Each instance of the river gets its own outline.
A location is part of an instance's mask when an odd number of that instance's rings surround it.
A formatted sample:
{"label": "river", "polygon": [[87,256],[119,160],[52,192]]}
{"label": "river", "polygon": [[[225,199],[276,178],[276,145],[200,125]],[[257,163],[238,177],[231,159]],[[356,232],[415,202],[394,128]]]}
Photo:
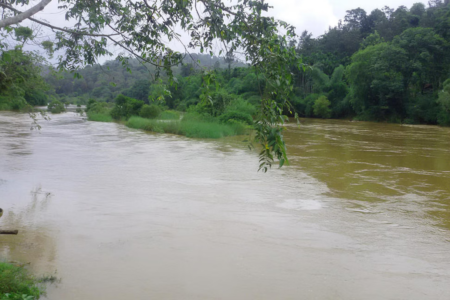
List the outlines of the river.
{"label": "river", "polygon": [[48,300],[103,299],[113,300],[132,299],[234,299],[343,299],[347,300],[414,299],[450,300],[450,129],[431,126],[410,126],[329,120],[302,120],[302,126],[289,124],[285,134],[291,164],[281,169],[274,168],[266,174],[257,172],[257,154],[248,150],[242,137],[213,140],[190,139],[178,136],[146,133],[119,124],[88,122],[73,112],[53,116],[51,121],[41,121],[42,131],[30,131],[30,118],[24,114],[0,111],[0,207],[6,211],[0,222],[0,228],[19,229],[19,236],[0,236],[0,258],[27,263],[36,274],[56,274],[62,282],[48,289]]}

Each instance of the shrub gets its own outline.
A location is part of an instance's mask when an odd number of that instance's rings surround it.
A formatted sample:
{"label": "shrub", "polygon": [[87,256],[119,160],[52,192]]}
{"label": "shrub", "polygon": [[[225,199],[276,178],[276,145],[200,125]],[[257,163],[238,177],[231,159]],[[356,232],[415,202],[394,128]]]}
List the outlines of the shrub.
{"label": "shrub", "polygon": [[177,105],[176,110],[179,111],[183,111],[183,112],[187,110],[187,106],[186,103],[181,103]]}
{"label": "shrub", "polygon": [[131,128],[142,129],[148,131],[163,133],[169,133],[187,136],[193,138],[219,138],[227,136],[240,135],[245,133],[246,129],[245,125],[237,121],[232,124],[222,124],[207,118],[202,120],[202,116],[194,114],[188,114],[180,121],[160,121],[152,119],[148,119],[132,116],[125,125]]}
{"label": "shrub", "polygon": [[439,96],[437,102],[439,103],[440,107],[440,111],[438,114],[438,123],[441,125],[446,126],[450,126],[450,79],[448,79],[444,82],[444,86],[443,90],[439,93]]}
{"label": "shrub", "polygon": [[230,120],[239,121],[245,124],[251,125],[253,124],[253,120],[251,116],[251,115],[248,114],[243,112],[235,111],[230,111],[220,116],[219,119],[221,123],[228,123]]}
{"label": "shrub", "polygon": [[48,111],[49,111],[54,114],[56,114],[61,113],[66,111],[66,109],[63,103],[57,100],[53,100],[48,106]]}
{"label": "shrub", "polygon": [[25,99],[30,105],[35,106],[44,106],[48,103],[48,99],[47,95],[40,91],[27,91],[25,94]]}
{"label": "shrub", "polygon": [[122,118],[126,120],[130,118],[131,116],[135,115],[135,116],[139,115],[139,113],[144,103],[143,101],[127,97],[121,94],[116,97],[115,101],[115,105],[111,112],[111,116],[115,119],[118,120],[122,119]]}
{"label": "shrub", "polygon": [[111,115],[110,114],[98,113],[89,112],[87,113],[88,119],[89,121],[104,122],[112,122],[113,120]]}
{"label": "shrub", "polygon": [[156,105],[155,104],[149,105],[146,104],[145,106],[144,104],[140,110],[139,115],[140,116],[143,118],[153,119],[158,117],[161,113],[161,109]]}
{"label": "shrub", "polygon": [[167,111],[163,111],[159,116],[158,119],[165,120],[176,120],[180,118],[180,113],[175,111],[165,110]]}
{"label": "shrub", "polygon": [[25,268],[2,262],[0,262],[0,299],[38,299],[44,293],[44,289],[41,283],[42,281],[31,276]]}
{"label": "shrub", "polygon": [[331,114],[331,110],[329,107],[331,103],[330,102],[325,96],[321,96],[316,100],[315,101],[313,106],[314,114],[317,116],[323,118],[330,118]]}
{"label": "shrub", "polygon": [[[237,98],[229,103],[225,109],[225,113],[234,112],[238,112],[246,114],[252,116],[256,113],[256,107],[252,104],[247,101],[246,101],[241,98]],[[261,100],[260,96],[259,98],[257,97],[258,98],[257,102],[258,102],[262,101]]]}

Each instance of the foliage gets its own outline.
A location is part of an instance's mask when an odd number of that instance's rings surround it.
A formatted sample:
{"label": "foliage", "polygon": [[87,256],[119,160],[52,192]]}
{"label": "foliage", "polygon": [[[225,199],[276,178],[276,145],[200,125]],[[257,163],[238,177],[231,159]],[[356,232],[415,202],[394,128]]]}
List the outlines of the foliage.
{"label": "foliage", "polygon": [[21,300],[30,300],[39,299],[44,292],[44,288],[40,280],[32,276],[24,267],[20,267],[10,264],[4,262],[0,262],[0,300],[8,299]]}
{"label": "foliage", "polygon": [[105,102],[96,101],[95,99],[90,99],[87,104],[86,107],[86,112],[89,113],[105,114],[109,114],[109,113],[111,109],[109,104]]}
{"label": "foliage", "polygon": [[48,97],[43,91],[37,90],[33,91],[29,90],[28,89],[25,93],[24,97],[27,102],[28,103],[33,106],[43,106],[47,105],[48,101]]}
{"label": "foliage", "polygon": [[87,112],[88,119],[89,121],[104,122],[112,122],[113,120],[112,116],[109,114],[101,113],[89,112],[88,114]]}
{"label": "foliage", "polygon": [[442,91],[439,93],[439,97],[437,101],[440,106],[441,109],[439,114],[438,119],[439,124],[443,125],[450,126],[450,79],[447,79],[444,83],[444,87]]}
{"label": "foliage", "polygon": [[48,111],[49,111],[54,114],[58,114],[66,111],[66,109],[63,103],[58,100],[54,100],[50,102],[48,106]]}
{"label": "foliage", "polygon": [[161,113],[161,109],[156,105],[154,104],[150,105],[144,104],[146,105],[143,105],[139,113],[139,116],[143,118],[153,119],[158,117]]}
{"label": "foliage", "polygon": [[33,52],[24,52],[20,47],[13,50],[3,51],[0,57],[0,95],[8,99],[4,101],[3,109],[21,110],[27,106],[27,102],[32,105],[47,105],[47,98],[45,92],[50,88],[41,75],[41,66],[44,60],[40,56]]}
{"label": "foliage", "polygon": [[[59,8],[64,9],[66,20],[75,25],[63,28],[56,24],[39,21],[41,25],[56,31],[56,42],[46,41],[42,44],[51,54],[55,52],[64,53],[58,57],[58,68],[74,71],[77,78],[81,77],[76,70],[88,65],[95,65],[100,56],[112,55],[112,46],[121,47],[127,54],[120,53],[115,58],[129,71],[129,55],[137,59],[140,63],[153,66],[157,78],[164,72],[170,85],[177,84],[171,68],[183,63],[183,55],[169,47],[175,40],[181,42],[179,29],[189,32],[189,44],[182,46],[200,49],[200,53],[209,52],[212,57],[216,41],[220,41],[226,49],[228,67],[227,78],[232,76],[230,66],[234,59],[234,52],[244,52],[245,60],[253,69],[258,85],[252,85],[253,93],[259,93],[262,111],[269,113],[271,117],[261,116],[258,139],[262,147],[274,150],[274,155],[266,156],[263,161],[266,170],[270,167],[274,159],[283,159],[282,166],[287,159],[282,134],[282,125],[287,118],[281,116],[274,122],[267,122],[275,114],[281,114],[291,108],[288,99],[293,89],[291,66],[298,68],[302,66],[302,62],[293,48],[288,47],[290,39],[295,37],[294,28],[285,22],[266,16],[269,6],[264,0],[234,2],[229,3],[221,0],[179,1],[170,0],[130,1],[109,0],[105,1],[79,1],[59,0]],[[21,13],[23,1],[16,1],[0,4],[6,12],[6,17],[0,21],[0,28],[16,27],[20,22],[36,13],[48,4],[51,0],[44,0],[29,9],[30,15]],[[211,104],[212,115],[221,115],[221,101],[226,100],[218,95],[215,100],[211,94],[210,86],[217,86],[217,82],[214,78],[214,70],[203,68],[200,103]],[[115,107],[111,113],[113,119],[129,118],[141,106],[139,102],[128,101],[118,96]],[[105,95],[111,100],[115,95],[104,86],[94,91],[96,96]],[[156,100],[165,95],[158,92]],[[84,86],[89,84],[85,78]],[[221,66],[214,63],[217,69]],[[269,146],[276,143],[276,147]]]}
{"label": "foliage", "polygon": [[313,106],[314,114],[315,115],[322,118],[330,118],[331,114],[331,109],[329,108],[331,103],[325,96],[321,96],[316,100],[315,101]]}
{"label": "foliage", "polygon": [[407,72],[408,64],[407,52],[399,47],[386,43],[381,43],[367,48],[356,53],[352,58],[352,64],[348,66],[347,71],[348,80],[352,87],[351,101],[352,105],[356,112],[367,120],[385,119],[387,115],[398,114],[403,114],[403,108],[402,104],[406,101],[405,97],[404,86],[405,79],[404,74]]}
{"label": "foliage", "polygon": [[243,112],[236,111],[233,111],[222,114],[219,118],[220,122],[225,123],[234,123],[229,121],[238,121],[248,125],[253,125],[253,121],[252,116]]}
{"label": "foliage", "polygon": [[144,102],[143,101],[134,99],[123,95],[119,95],[115,100],[115,105],[111,112],[111,115],[113,119],[118,120],[122,119],[126,120],[132,116],[135,115],[139,115],[141,109],[144,104]]}
{"label": "foliage", "polygon": [[159,116],[158,119],[163,120],[176,120],[180,119],[180,113],[176,111],[175,111],[165,110],[167,111],[163,111]]}
{"label": "foliage", "polygon": [[241,135],[246,133],[246,128],[241,124],[221,124],[197,114],[188,114],[180,121],[161,121],[153,119],[147,119],[133,116],[127,121],[126,125],[131,128],[142,129],[148,131],[163,133],[169,133],[187,136],[193,138],[210,138],[214,139],[221,138],[226,136]]}

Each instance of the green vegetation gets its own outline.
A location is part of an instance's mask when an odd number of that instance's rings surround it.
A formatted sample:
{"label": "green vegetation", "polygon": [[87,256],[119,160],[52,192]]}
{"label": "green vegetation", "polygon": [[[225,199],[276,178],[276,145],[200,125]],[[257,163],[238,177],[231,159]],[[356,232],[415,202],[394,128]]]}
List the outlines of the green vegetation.
{"label": "green vegetation", "polygon": [[[409,9],[405,7],[376,9],[369,14],[361,9],[349,10],[341,25],[332,28],[322,36],[314,38],[307,32],[303,32],[298,40],[292,40],[289,45],[311,67],[304,68],[291,68],[293,91],[288,97],[276,97],[277,104],[288,100],[294,106],[284,112],[292,116],[296,113],[303,117],[340,118],[373,121],[401,122],[412,124],[431,124],[450,125],[449,105],[447,99],[450,74],[450,37],[448,33],[450,21],[450,6],[440,1],[433,1],[428,8],[418,2]],[[273,90],[273,86],[267,85],[266,74],[258,74],[253,68],[236,65],[236,60],[223,57],[195,54],[195,58],[207,65],[217,64],[208,77],[213,88],[205,86],[204,72],[192,59],[185,59],[184,64],[172,68],[177,84],[171,84],[168,77],[162,76],[159,81],[152,81],[145,68],[136,61],[129,61],[131,74],[123,71],[119,61],[108,61],[103,68],[99,66],[89,67],[79,71],[84,78],[80,81],[67,76],[57,82],[47,79],[55,87],[56,95],[84,98],[95,96],[101,102],[113,102],[120,94],[137,99],[135,111],[142,104],[146,110],[153,109],[153,115],[136,113],[131,107],[123,109],[133,111],[118,113],[114,119],[127,119],[132,115],[155,118],[159,107],[162,113],[156,118],[167,119],[167,110],[194,112],[219,118],[219,122],[226,123],[232,120],[251,125],[265,110],[260,106],[264,97]],[[106,84],[108,78],[114,78],[115,85]],[[102,70],[106,67],[111,71],[107,76]]]}
{"label": "green vegetation", "polygon": [[108,114],[100,113],[96,113],[92,112],[87,114],[88,118],[89,121],[104,122],[112,122],[113,120],[112,116]]}
{"label": "green vegetation", "polygon": [[166,110],[167,111],[163,111],[158,117],[158,119],[165,120],[176,120],[180,119],[180,113],[176,111]]}
{"label": "green vegetation", "polygon": [[[93,99],[89,100],[86,111],[89,120],[93,121],[108,122],[115,120],[126,121],[126,125],[131,128],[162,133],[169,133],[183,135],[188,137],[203,138],[218,138],[235,135],[241,135],[247,133],[253,123],[252,116],[243,112],[229,111],[226,106],[222,111],[222,114],[215,116],[204,112],[204,107],[201,102],[196,106],[191,107],[190,112],[184,114],[181,119],[180,113],[176,111],[164,110],[165,108],[155,104],[147,105],[142,105],[143,101],[120,95],[116,99],[115,105],[111,108],[110,104],[103,102],[99,102]],[[250,105],[245,105],[247,112],[256,110]]]}
{"label": "green vegetation", "polygon": [[[8,30],[15,33],[17,44],[12,51],[0,42],[2,53],[0,68],[5,83],[0,88],[0,108],[19,109],[28,103],[42,103],[45,97],[65,103],[85,104],[90,97],[115,106],[100,113],[103,117],[91,115],[90,119],[112,119],[125,121],[136,115],[151,118],[168,118],[167,110],[176,110],[216,118],[213,123],[231,125],[235,123],[252,125],[256,131],[255,138],[265,150],[260,153],[261,169],[266,170],[276,158],[282,165],[287,159],[282,132],[287,116],[354,119],[375,121],[450,125],[445,81],[450,77],[450,1],[431,0],[428,7],[421,3],[406,7],[376,9],[369,13],[360,8],[347,11],[344,20],[321,36],[314,38],[306,31],[297,37],[293,27],[262,14],[270,8],[263,1],[245,1],[239,6],[211,0],[177,2],[172,0],[160,1],[115,2],[113,6],[81,3],[68,3],[66,17],[82,23],[72,28],[73,33],[62,32],[56,36],[57,44],[47,41],[41,44],[51,55],[55,50],[66,51],[59,61],[59,68],[73,71],[56,78],[52,72],[46,72],[46,81],[53,89],[29,92],[32,87],[45,85],[28,85],[22,78],[36,73],[39,58],[22,51],[23,44],[34,38],[32,30],[16,25],[21,22],[14,19]],[[190,45],[199,48],[202,54],[183,55],[168,48],[165,38],[172,41],[177,24],[190,29]],[[121,54],[101,66],[95,64],[99,56],[112,55],[108,50],[110,41],[131,53],[135,59]],[[213,53],[213,39],[218,39],[226,45],[227,53]],[[123,40],[115,42],[109,26],[119,26],[116,31],[122,33]],[[205,6],[204,16],[191,16],[198,3]],[[167,21],[145,17],[163,10]],[[236,52],[244,53],[247,65],[237,62]],[[12,58],[22,66],[15,71]],[[23,73],[27,65],[32,71]],[[79,28],[90,28],[89,33]],[[286,34],[280,36],[280,27]],[[37,75],[31,81],[41,80]]]}
{"label": "green vegetation", "polygon": [[112,116],[111,115],[111,105],[107,103],[103,102],[99,102],[93,99],[90,99],[87,104],[85,109],[88,120],[92,121],[103,122],[112,122],[113,120]]}
{"label": "green vegetation", "polygon": [[322,118],[330,118],[331,114],[331,110],[329,107],[331,103],[327,98],[327,97],[322,95],[316,100],[315,101],[313,107],[314,115],[318,116]]}
{"label": "green vegetation", "polygon": [[205,118],[199,115],[191,114],[186,114],[181,121],[172,121],[149,119],[133,116],[126,122],[126,126],[132,128],[161,133],[168,133],[182,135],[193,138],[210,138],[214,139],[236,135],[242,135],[246,133],[247,127],[243,124],[239,123],[231,124],[223,124],[213,120]]}
{"label": "green vegetation", "polygon": [[41,65],[43,61],[41,57],[32,52],[24,52],[21,47],[16,47],[16,49],[0,52],[0,110],[28,110],[30,106],[41,105],[46,105],[48,101],[48,97],[45,92],[50,88],[41,75]]}
{"label": "green vegetation", "polygon": [[66,111],[65,105],[61,102],[57,100],[53,100],[53,101],[49,103],[48,107],[48,111],[49,111],[54,114],[56,114],[61,113]]}
{"label": "green vegetation", "polygon": [[[171,109],[188,109],[189,104],[183,103],[176,106],[169,104],[173,100],[166,96],[170,93],[176,95],[178,80],[173,72],[176,67],[180,68],[187,56],[192,57],[187,48],[196,48],[213,56],[217,43],[224,46],[216,55],[223,56],[223,60],[228,66],[224,74],[229,80],[232,75],[231,65],[237,52],[243,54],[252,71],[244,81],[245,85],[251,84],[249,96],[256,96],[251,101],[260,100],[261,113],[256,115],[259,125],[256,130],[260,130],[256,141],[265,149],[269,149],[270,157],[265,150],[260,154],[261,168],[266,172],[275,159],[286,159],[286,151],[281,132],[286,118],[281,114],[292,109],[287,99],[293,90],[292,68],[302,68],[302,62],[295,50],[289,47],[289,42],[296,36],[294,27],[267,14],[271,7],[265,1],[242,1],[237,4],[220,0],[180,1],[139,0],[135,1],[63,1],[64,5],[58,6],[68,22],[63,28],[51,21],[39,22],[42,26],[55,32],[54,41],[46,40],[36,41],[50,56],[58,52],[58,69],[73,71],[72,77],[81,78],[80,69],[93,67],[102,56],[114,56],[112,48],[117,47],[126,52],[116,52],[115,60],[124,72],[131,71],[130,63],[134,57],[136,64],[153,73],[153,78],[163,80],[150,86],[145,82],[148,77],[141,77],[138,81],[126,83],[126,89],[133,87],[132,91],[119,91],[123,96],[135,99],[135,103],[124,101],[132,106],[117,104],[110,113],[114,120],[125,120],[136,114],[136,109],[142,107],[148,99]],[[21,13],[24,5],[30,2],[21,0],[2,5],[5,11],[0,20],[0,51],[8,46],[6,37],[14,30],[19,44],[23,47],[33,34],[29,28],[20,28],[21,21],[29,20],[52,1],[46,0],[31,4],[25,13]],[[215,71],[221,68],[221,63],[216,60],[213,65],[202,66],[193,58],[193,63],[201,68],[199,98],[203,104],[215,102],[211,108],[213,117],[219,116],[215,108],[222,106],[219,93],[214,100],[211,87],[218,88],[221,83]],[[110,101],[120,95],[108,93],[108,83],[117,80],[102,76],[101,84],[92,89],[90,97],[107,97]],[[166,41],[180,42],[187,53],[180,53]],[[181,68],[180,76],[189,76],[191,67]],[[84,85],[92,86],[92,78],[85,77]],[[178,37],[188,32],[186,44]],[[187,93],[186,103],[192,98],[197,99],[194,94]],[[67,98],[73,99],[73,95],[66,93]],[[87,98],[77,95],[79,101]],[[111,69],[102,68],[104,74]],[[264,86],[268,87],[269,91],[264,91]],[[280,117],[272,118],[273,113]],[[272,128],[280,129],[271,132]]]}
{"label": "green vegetation", "polygon": [[[305,61],[314,68],[305,70],[295,71],[297,80],[295,92],[292,102],[300,115],[306,117],[345,118],[361,120],[448,125],[447,120],[448,113],[439,98],[445,88],[443,82],[450,77],[450,36],[449,32],[450,16],[450,7],[448,1],[430,1],[428,7],[421,3],[416,3],[409,9],[404,6],[394,9],[386,6],[382,9],[375,9],[369,14],[360,8],[347,11],[344,21],[319,38],[312,38],[311,34],[305,31],[295,46],[297,53],[303,55]],[[330,112],[326,108],[326,103],[321,96],[328,97]]]}
{"label": "green vegetation", "polygon": [[13,300],[31,300],[38,299],[45,293],[45,282],[54,281],[55,277],[40,278],[36,278],[30,274],[24,267],[20,267],[4,262],[0,262],[0,300],[12,299]]}
{"label": "green vegetation", "polygon": [[144,104],[146,105],[143,105],[139,113],[139,115],[143,118],[147,118],[152,119],[156,118],[161,115],[161,110],[158,106],[154,104],[150,105]]}

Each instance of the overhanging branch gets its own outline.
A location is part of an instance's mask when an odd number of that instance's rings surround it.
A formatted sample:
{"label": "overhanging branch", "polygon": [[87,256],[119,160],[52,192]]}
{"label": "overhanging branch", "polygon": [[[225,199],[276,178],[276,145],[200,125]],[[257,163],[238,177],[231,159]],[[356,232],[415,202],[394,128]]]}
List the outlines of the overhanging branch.
{"label": "overhanging branch", "polygon": [[[72,30],[56,26],[50,24],[36,19],[31,17],[28,17],[27,19],[44,26],[52,29],[68,33],[93,37],[105,37],[116,36],[120,34],[97,34],[89,33],[82,31]],[[20,14],[16,16],[19,16],[24,13],[6,4],[0,2],[0,7],[1,7],[5,8]],[[12,18],[9,18],[4,20],[0,21],[0,28],[2,28],[1,23],[10,19]],[[13,23],[11,24],[5,26],[7,26],[12,25],[17,23]],[[50,2],[53,0],[44,0]]]}
{"label": "overhanging branch", "polygon": [[[43,0],[37,4],[24,12],[20,12],[18,15],[4,19],[5,20],[0,20],[0,28],[2,28],[19,23],[26,19],[30,19],[29,18],[45,8],[52,0]],[[1,6],[5,8],[11,9],[9,6],[3,3],[0,3]],[[14,11],[17,12],[19,11]]]}

